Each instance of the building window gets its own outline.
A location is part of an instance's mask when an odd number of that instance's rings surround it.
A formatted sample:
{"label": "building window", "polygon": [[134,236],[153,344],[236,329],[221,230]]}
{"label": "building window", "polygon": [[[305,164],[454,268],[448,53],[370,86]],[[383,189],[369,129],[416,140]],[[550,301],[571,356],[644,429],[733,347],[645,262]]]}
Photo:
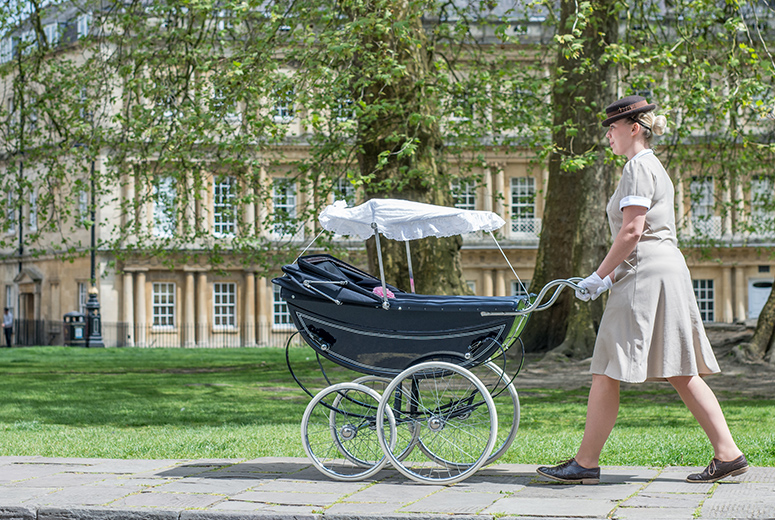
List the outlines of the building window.
{"label": "building window", "polygon": [[291,328],[293,324],[291,318],[290,312],[286,302],[281,297],[281,288],[274,284],[273,301],[273,324],[274,328],[284,329]]}
{"label": "building window", "polygon": [[50,23],[44,26],[44,33],[46,37],[49,47],[54,47],[59,44],[60,35],[59,24],[55,22],[54,23]]}
{"label": "building window", "polygon": [[714,283],[712,279],[693,279],[693,286],[700,312],[701,318],[703,322],[711,322],[715,321],[714,310]]}
{"label": "building window", "polygon": [[763,234],[768,231],[772,231],[774,214],[773,207],[773,177],[760,177],[751,181],[751,188],[750,192],[751,200],[751,213],[752,221],[751,223],[754,228],[754,232]]}
{"label": "building window", "polygon": [[455,208],[466,210],[476,210],[476,182],[472,179],[459,178],[453,181],[451,185],[454,201]]}
{"label": "building window", "polygon": [[237,311],[236,304],[236,283],[214,283],[213,295],[214,311],[214,326],[221,329],[226,328],[236,328],[236,315]]}
{"label": "building window", "polygon": [[84,192],[79,193],[78,206],[78,216],[82,224],[89,220],[89,214],[88,193]]}
{"label": "building window", "polygon": [[90,30],[92,22],[92,13],[83,13],[78,16],[76,22],[77,30],[77,34],[78,38],[85,37],[89,35]]}
{"label": "building window", "polygon": [[0,40],[0,63],[5,63],[10,62],[13,56],[13,41],[9,36]]}
{"label": "building window", "polygon": [[355,188],[348,178],[339,178],[334,187],[334,201],[344,200],[348,206],[353,206],[355,202]]}
{"label": "building window", "polygon": [[236,179],[232,177],[222,177],[217,179],[214,185],[214,233],[218,236],[234,236],[236,227],[236,210],[235,203]]}
{"label": "building window", "polygon": [[274,93],[274,100],[273,117],[275,122],[282,123],[289,123],[295,116],[294,104],[295,100],[295,92],[292,86],[282,89],[276,89]]}
{"label": "building window", "polygon": [[6,285],[5,290],[5,305],[10,311],[11,315],[15,317],[14,311],[15,307],[14,289],[12,285]]}
{"label": "building window", "polygon": [[35,190],[30,191],[29,208],[29,222],[30,230],[35,231],[37,230],[37,219],[38,215],[37,198],[37,194]]}
{"label": "building window", "polygon": [[709,179],[693,179],[690,186],[691,200],[691,219],[693,231],[697,234],[712,237],[717,237],[721,235],[721,217],[715,216],[714,213],[715,200],[714,193],[714,182],[712,178]]}
{"label": "building window", "polygon": [[88,300],[88,284],[84,282],[78,282],[77,287],[77,303],[78,311],[86,315],[86,304]]}
{"label": "building window", "polygon": [[8,192],[6,198],[6,213],[8,221],[7,226],[7,233],[11,234],[15,233],[16,227],[16,210],[13,192]]}
{"label": "building window", "polygon": [[153,282],[153,328],[167,328],[175,326],[175,283],[161,283]]}
{"label": "building window", "polygon": [[474,280],[466,280],[466,284],[471,293],[475,295],[476,293],[476,281]]}
{"label": "building window", "polygon": [[174,179],[170,177],[163,177],[156,180],[153,189],[153,203],[154,207],[153,212],[153,232],[155,236],[164,237],[169,237],[173,235],[176,227],[176,197]]}
{"label": "building window", "polygon": [[273,232],[276,237],[291,236],[296,233],[296,186],[292,179],[274,179],[273,184]]}
{"label": "building window", "polygon": [[513,280],[511,283],[511,295],[518,297],[525,297],[529,295],[529,289],[531,280]]}
{"label": "building window", "polygon": [[342,97],[337,99],[336,105],[333,110],[335,117],[336,121],[341,122],[347,121],[353,119],[355,115],[354,108],[354,103],[352,98]]}
{"label": "building window", "polygon": [[532,177],[518,177],[511,179],[511,191],[510,189],[511,203],[510,207],[511,213],[511,226],[512,234],[527,236],[533,238],[537,237],[540,230],[540,220],[536,218],[535,203],[535,179]]}

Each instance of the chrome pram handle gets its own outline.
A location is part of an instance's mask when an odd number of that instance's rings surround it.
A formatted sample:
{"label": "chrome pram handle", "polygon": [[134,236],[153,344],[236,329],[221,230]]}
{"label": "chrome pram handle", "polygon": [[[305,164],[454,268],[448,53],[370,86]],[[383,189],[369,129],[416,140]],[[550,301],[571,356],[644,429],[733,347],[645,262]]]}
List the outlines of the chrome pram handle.
{"label": "chrome pram handle", "polygon": [[[549,282],[539,292],[531,304],[524,308],[516,311],[508,312],[482,312],[481,316],[502,315],[507,315],[520,316],[527,315],[535,311],[542,311],[552,306],[557,299],[564,288],[569,287],[574,290],[586,291],[587,290],[576,284],[584,278],[578,277],[574,277],[567,279],[560,279]],[[542,303],[547,294],[552,288],[554,291],[546,302]]]}

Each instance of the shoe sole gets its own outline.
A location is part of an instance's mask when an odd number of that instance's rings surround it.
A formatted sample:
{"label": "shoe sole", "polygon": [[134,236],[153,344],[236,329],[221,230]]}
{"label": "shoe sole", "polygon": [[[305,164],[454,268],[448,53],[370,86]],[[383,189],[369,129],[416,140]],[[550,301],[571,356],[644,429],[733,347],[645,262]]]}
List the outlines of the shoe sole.
{"label": "shoe sole", "polygon": [[537,469],[537,473],[545,477],[555,481],[571,484],[594,485],[599,484],[599,479],[593,478],[571,479],[563,479],[553,476],[546,474]]}
{"label": "shoe sole", "polygon": [[747,472],[750,466],[746,466],[746,467],[735,470],[723,475],[713,479],[703,480],[691,480],[687,477],[686,482],[693,483],[714,483],[720,480],[731,477],[738,476]]}

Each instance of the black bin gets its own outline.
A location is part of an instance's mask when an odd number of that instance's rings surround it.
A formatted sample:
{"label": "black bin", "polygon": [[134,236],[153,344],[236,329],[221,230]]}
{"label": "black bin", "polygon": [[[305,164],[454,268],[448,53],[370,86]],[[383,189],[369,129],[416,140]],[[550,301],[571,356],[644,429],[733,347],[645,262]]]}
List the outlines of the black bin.
{"label": "black bin", "polygon": [[73,311],[65,314],[63,318],[64,322],[64,342],[65,346],[78,346],[85,347],[86,343],[86,316],[82,313]]}

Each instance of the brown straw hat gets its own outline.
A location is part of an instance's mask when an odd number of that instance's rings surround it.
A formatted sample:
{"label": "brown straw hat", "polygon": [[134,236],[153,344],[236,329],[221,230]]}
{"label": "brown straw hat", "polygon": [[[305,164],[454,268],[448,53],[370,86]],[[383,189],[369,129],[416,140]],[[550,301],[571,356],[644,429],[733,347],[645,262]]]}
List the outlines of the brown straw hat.
{"label": "brown straw hat", "polygon": [[602,126],[607,127],[613,122],[624,118],[628,118],[636,115],[640,113],[648,112],[657,109],[657,105],[649,103],[644,97],[636,95],[632,95],[623,98],[609,105],[606,109],[606,119],[602,122]]}

